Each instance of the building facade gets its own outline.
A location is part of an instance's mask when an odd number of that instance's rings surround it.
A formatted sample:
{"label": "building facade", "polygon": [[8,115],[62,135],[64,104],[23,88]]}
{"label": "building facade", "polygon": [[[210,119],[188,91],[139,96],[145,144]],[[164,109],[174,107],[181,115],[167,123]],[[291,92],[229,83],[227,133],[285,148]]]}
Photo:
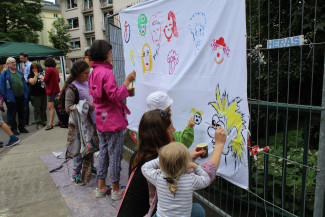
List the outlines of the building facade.
{"label": "building facade", "polygon": [[61,17],[61,11],[60,4],[59,0],[55,0],[57,1],[53,4],[52,2],[45,1],[41,1],[42,6],[41,13],[38,15],[42,18],[43,24],[43,30],[39,32],[38,31],[39,39],[39,44],[47,46],[53,47],[52,43],[49,41],[49,37],[48,30],[49,32],[52,28],[52,25],[54,21]]}
{"label": "building facade", "polygon": [[71,27],[70,31],[71,39],[69,43],[72,51],[68,53],[66,61],[67,68],[71,68],[74,62],[83,58],[84,57],[84,53],[91,45],[95,40],[101,39],[105,39],[104,17],[108,14],[113,14],[113,0],[61,0],[60,4],[62,16],[65,20]]}

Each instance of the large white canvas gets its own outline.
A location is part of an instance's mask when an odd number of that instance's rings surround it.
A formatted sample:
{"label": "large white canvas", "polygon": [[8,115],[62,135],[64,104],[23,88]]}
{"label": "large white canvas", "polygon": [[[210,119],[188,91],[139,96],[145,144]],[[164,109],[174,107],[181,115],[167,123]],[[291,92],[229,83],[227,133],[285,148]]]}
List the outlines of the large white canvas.
{"label": "large white canvas", "polygon": [[[213,136],[215,131],[209,124],[222,126],[226,131],[228,135],[217,174],[243,188],[248,189],[247,136],[249,117],[247,98],[246,41],[245,0],[149,0],[120,12],[120,19],[124,46],[125,70],[127,74],[133,70],[137,72],[135,86],[135,97],[128,98],[127,104],[132,113],[128,117],[130,130],[137,131],[140,120],[146,109],[146,97],[154,91],[163,90],[174,100],[172,107],[172,120],[177,131],[182,131],[186,126],[189,119],[194,116],[196,124],[194,131],[195,138],[191,149],[199,143],[208,143],[210,156],[214,146]],[[198,159],[199,164],[204,159]]]}

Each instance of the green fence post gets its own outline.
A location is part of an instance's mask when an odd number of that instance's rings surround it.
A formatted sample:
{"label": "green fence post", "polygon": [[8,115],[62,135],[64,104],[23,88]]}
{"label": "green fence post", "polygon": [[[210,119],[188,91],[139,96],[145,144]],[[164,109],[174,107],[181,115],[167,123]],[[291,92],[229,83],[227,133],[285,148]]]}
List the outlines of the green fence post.
{"label": "green fence post", "polygon": [[325,184],[325,113],[324,109],[325,105],[325,51],[324,54],[324,64],[323,83],[322,102],[322,106],[320,126],[319,148],[318,155],[318,160],[317,167],[319,170],[316,177],[316,183],[314,209],[314,215],[312,216],[316,217],[325,216]]}

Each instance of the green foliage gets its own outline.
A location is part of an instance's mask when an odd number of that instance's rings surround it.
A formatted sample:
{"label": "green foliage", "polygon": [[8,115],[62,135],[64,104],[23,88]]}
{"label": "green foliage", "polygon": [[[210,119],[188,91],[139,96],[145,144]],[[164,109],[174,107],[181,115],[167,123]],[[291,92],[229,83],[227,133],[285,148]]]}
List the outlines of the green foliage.
{"label": "green foliage", "polygon": [[27,1],[21,0],[1,0],[0,3],[0,40],[11,41],[38,43],[38,35],[34,32],[43,30],[43,24],[42,20],[38,15],[41,11],[41,5],[40,0],[31,0]]}
{"label": "green foliage", "polygon": [[69,33],[70,26],[66,24],[63,18],[60,18],[53,22],[53,27],[49,32],[48,30],[49,35],[49,39],[52,44],[53,44],[54,48],[60,49],[64,51],[64,55],[66,55],[70,50],[69,51],[70,45],[69,47],[68,43],[71,39],[71,37]]}
{"label": "green foliage", "polygon": [[[305,189],[305,197],[306,213],[311,214],[313,210],[316,181],[316,172],[312,169],[304,167],[298,164],[303,164],[304,146],[304,136],[302,128],[300,131],[292,130],[288,132],[286,148],[284,151],[283,134],[279,133],[275,136],[270,137],[269,143],[270,149],[269,153],[272,154],[268,158],[268,174],[266,178],[267,184],[266,188],[269,201],[274,201],[275,205],[282,207],[282,200],[285,204],[285,210],[294,210],[295,213],[300,213],[303,192]],[[258,194],[258,195],[263,196],[264,192],[265,159],[266,155],[262,154],[258,154],[258,161],[252,160],[252,170],[250,188]],[[309,149],[308,152],[308,159],[307,166],[314,168],[317,163],[318,151]],[[306,173],[306,185],[303,189],[303,179],[304,169]],[[283,175],[285,175],[285,185],[283,185]],[[284,162],[284,160],[280,158],[285,157],[289,160]],[[262,147],[266,145],[261,142],[260,145]],[[282,198],[282,192],[284,189],[284,198]]]}

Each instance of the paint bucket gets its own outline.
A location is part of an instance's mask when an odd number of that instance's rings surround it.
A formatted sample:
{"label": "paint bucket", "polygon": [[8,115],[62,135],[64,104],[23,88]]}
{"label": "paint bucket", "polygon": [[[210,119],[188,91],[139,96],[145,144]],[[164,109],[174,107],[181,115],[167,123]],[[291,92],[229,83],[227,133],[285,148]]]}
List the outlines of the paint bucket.
{"label": "paint bucket", "polygon": [[208,156],[208,144],[206,143],[201,143],[196,146],[197,149],[195,150],[200,151],[204,149],[206,151],[205,154],[200,156],[202,158],[207,158]]}

